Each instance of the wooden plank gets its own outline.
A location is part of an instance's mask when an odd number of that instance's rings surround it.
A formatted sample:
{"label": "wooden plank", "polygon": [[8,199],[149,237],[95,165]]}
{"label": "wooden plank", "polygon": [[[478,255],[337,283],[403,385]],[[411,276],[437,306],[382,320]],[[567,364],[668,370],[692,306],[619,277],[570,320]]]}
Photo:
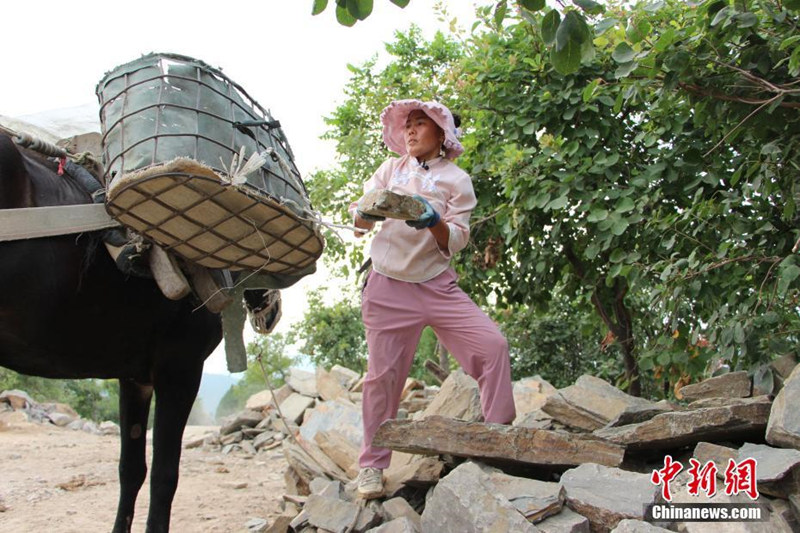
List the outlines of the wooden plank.
{"label": "wooden plank", "polygon": [[78,233],[103,229],[121,225],[106,212],[104,204],[81,204],[79,205],[51,206],[0,210],[0,242]]}
{"label": "wooden plank", "polygon": [[382,424],[374,438],[373,445],[413,454],[448,454],[460,457],[501,460],[540,466],[571,466],[589,462],[615,467],[623,462],[625,447],[592,436],[504,425],[469,422],[437,416],[432,416],[419,420],[390,420]]}

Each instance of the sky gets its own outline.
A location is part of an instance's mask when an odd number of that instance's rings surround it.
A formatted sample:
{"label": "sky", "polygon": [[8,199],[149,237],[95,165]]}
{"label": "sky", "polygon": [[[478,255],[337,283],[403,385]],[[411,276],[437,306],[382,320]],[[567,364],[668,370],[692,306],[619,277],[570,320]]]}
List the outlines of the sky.
{"label": "sky", "polygon": [[[440,1],[414,0],[403,10],[387,0],[375,0],[372,16],[350,28],[338,25],[334,15],[335,0],[322,15],[311,16],[312,0],[229,0],[222,2],[172,0],[124,2],[81,0],[69,3],[41,0],[34,2],[14,2],[5,7],[1,24],[4,46],[0,48],[2,79],[0,86],[0,115],[22,118],[43,116],[67,108],[79,108],[84,115],[97,105],[95,87],[106,72],[150,52],[170,52],[197,58],[221,70],[278,119],[295,155],[301,175],[336,164],[333,143],[319,139],[326,129],[324,119],[344,100],[343,89],[351,75],[346,64],[359,65],[377,53],[381,53],[396,31],[406,31],[412,23],[420,27],[425,37],[430,38],[438,28],[446,32],[453,17],[462,28],[469,29],[474,18],[473,0],[444,0],[449,17],[441,21],[434,8]],[[326,272],[320,260],[318,272],[283,292],[283,317],[276,331],[287,331],[290,325],[302,318],[305,290],[327,284]],[[205,372],[227,374],[222,344],[206,362]],[[396,95],[401,99],[415,95]]]}

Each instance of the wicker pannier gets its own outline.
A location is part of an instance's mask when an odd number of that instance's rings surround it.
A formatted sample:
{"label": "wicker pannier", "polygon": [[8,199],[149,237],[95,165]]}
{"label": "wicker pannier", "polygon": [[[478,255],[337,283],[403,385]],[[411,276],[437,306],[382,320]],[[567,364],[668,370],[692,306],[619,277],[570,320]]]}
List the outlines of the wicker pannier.
{"label": "wicker pannier", "polygon": [[[117,67],[105,75],[97,87],[103,138],[103,158],[106,170],[107,209],[114,218],[175,254],[208,268],[257,271],[288,275],[311,272],[323,249],[323,241],[308,195],[294,162],[294,157],[278,122],[239,86],[217,70],[196,59],[172,54],[151,54]],[[264,164],[244,177],[235,170],[254,153],[266,158]]]}

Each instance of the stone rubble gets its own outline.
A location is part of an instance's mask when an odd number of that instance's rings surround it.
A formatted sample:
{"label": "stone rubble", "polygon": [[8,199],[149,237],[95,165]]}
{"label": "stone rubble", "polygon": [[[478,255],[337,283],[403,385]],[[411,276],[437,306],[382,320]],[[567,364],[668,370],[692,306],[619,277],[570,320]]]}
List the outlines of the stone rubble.
{"label": "stone rubble", "polygon": [[0,429],[5,425],[30,422],[49,424],[70,429],[83,431],[97,435],[119,435],[120,431],[118,425],[110,421],[105,421],[99,424],[93,421],[84,419],[69,405],[58,403],[40,403],[31,398],[26,392],[18,390],[5,390],[0,392]]}
{"label": "stone rubble", "polygon": [[[596,376],[582,376],[573,385],[557,390],[538,375],[513,383],[518,416],[512,425],[483,424],[477,383],[461,371],[451,372],[439,386],[426,386],[418,380],[407,380],[398,418],[381,425],[375,441],[394,450],[391,467],[384,471],[385,497],[369,501],[359,500],[354,489],[361,435],[361,376],[341,366],[312,372],[292,369],[285,385],[273,392],[263,391],[249,398],[243,411],[224,420],[219,431],[184,445],[217,452],[255,455],[279,448],[287,462],[282,514],[265,518],[248,517],[238,525],[249,531],[318,533],[335,532],[371,533],[488,532],[607,533],[800,531],[800,416],[795,406],[800,395],[800,365],[791,368],[781,359],[781,378],[769,396],[754,388],[746,373],[735,372],[683,387],[678,393],[681,403],[655,402],[629,396]],[[673,503],[756,503],[767,512],[764,522],[645,522],[645,510],[650,505],[664,503],[664,485],[653,480],[670,459],[683,467],[668,484]],[[38,404],[21,390],[0,392],[0,423],[19,417],[98,433],[102,427],[73,415],[67,406]],[[724,488],[730,469],[751,459],[756,463],[755,481],[759,494],[754,501],[745,493],[726,495]],[[716,465],[716,492],[713,496],[689,491],[691,464],[706,465]]]}
{"label": "stone rubble", "polygon": [[[270,518],[269,532],[320,533],[335,531],[361,533],[494,532],[541,531],[551,533],[619,532],[624,533],[747,531],[800,531],[800,419],[790,407],[800,392],[800,366],[791,371],[782,361],[783,374],[773,395],[757,394],[747,373],[733,372],[679,390],[680,403],[650,401],[629,396],[598,377],[584,375],[570,386],[558,390],[537,375],[513,383],[518,418],[509,426],[483,423],[477,383],[461,371],[451,372],[439,386],[427,386],[416,380],[407,380],[398,418],[382,424],[375,441],[394,450],[391,467],[384,471],[385,497],[367,502],[356,497],[354,482],[361,436],[360,387],[364,377],[340,368],[310,372],[293,369],[280,395],[280,406],[290,423],[282,423],[270,394],[258,393],[248,403],[249,414],[231,417],[216,441],[202,444],[219,446],[226,435],[240,432],[244,439],[232,445],[240,451],[251,438],[256,449],[280,446],[287,461],[284,514]],[[661,486],[650,477],[663,468],[667,456],[681,463],[682,471],[670,483],[674,503],[749,502],[747,495],[724,495],[725,468],[753,457],[759,466],[756,482],[760,492],[757,502],[769,512],[767,522],[751,523],[645,522],[646,506],[664,502]],[[690,460],[715,463],[718,490],[713,499],[688,492]]]}

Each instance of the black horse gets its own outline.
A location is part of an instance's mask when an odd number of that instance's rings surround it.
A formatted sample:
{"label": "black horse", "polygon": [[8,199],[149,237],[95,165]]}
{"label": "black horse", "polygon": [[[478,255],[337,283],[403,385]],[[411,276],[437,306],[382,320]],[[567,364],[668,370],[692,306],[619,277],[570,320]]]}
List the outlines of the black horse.
{"label": "black horse", "polygon": [[[104,249],[98,232],[0,243],[0,365],[24,374],[53,378],[119,378],[120,388],[121,451],[119,464],[120,494],[113,532],[130,532],[136,498],[147,473],[145,451],[147,423],[152,394],[156,395],[148,532],[168,532],[172,501],[177,487],[182,434],[200,384],[204,360],[221,341],[221,319],[188,297],[174,302],[164,297],[153,280],[124,276]],[[38,154],[17,147],[8,136],[0,132],[0,209],[90,203],[89,193],[70,177],[57,175],[57,164]]]}

